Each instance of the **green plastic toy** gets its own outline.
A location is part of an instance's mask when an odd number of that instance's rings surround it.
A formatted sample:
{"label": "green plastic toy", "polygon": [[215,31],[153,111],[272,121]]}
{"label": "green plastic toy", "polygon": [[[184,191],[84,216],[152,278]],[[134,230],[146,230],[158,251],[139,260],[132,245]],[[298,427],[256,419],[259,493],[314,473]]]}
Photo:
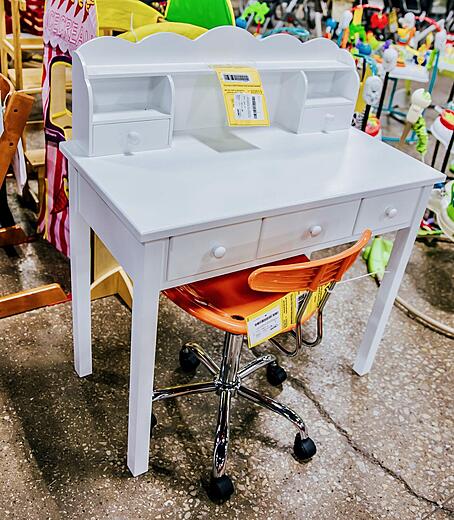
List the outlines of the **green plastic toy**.
{"label": "green plastic toy", "polygon": [[235,25],[235,18],[233,9],[230,0],[168,0],[165,16],[166,20],[170,22],[181,22],[209,29],[219,26],[228,25]]}
{"label": "green plastic toy", "polygon": [[426,154],[428,149],[428,134],[424,117],[420,116],[417,121],[412,127],[413,131],[414,131],[417,138],[416,149],[421,155],[423,159]]}
{"label": "green plastic toy", "polygon": [[247,7],[243,12],[240,18],[246,20],[252,15],[254,15],[254,21],[256,25],[263,25],[265,21],[266,17],[270,10],[270,9],[266,2],[259,2],[257,1],[247,6]]}
{"label": "green plastic toy", "polygon": [[349,27],[349,34],[350,42],[355,44],[358,38],[363,42],[367,42],[366,32],[364,26],[360,24],[355,24],[351,23]]}
{"label": "green plastic toy", "polygon": [[445,235],[449,238],[454,241],[454,181],[450,181],[442,188],[437,188],[432,191],[428,204],[428,208],[436,213],[436,219],[439,226]]}
{"label": "green plastic toy", "polygon": [[368,272],[372,274],[380,281],[383,277],[391,255],[393,244],[393,242],[382,237],[375,237],[370,246],[366,247],[361,257],[365,260],[367,266]]}

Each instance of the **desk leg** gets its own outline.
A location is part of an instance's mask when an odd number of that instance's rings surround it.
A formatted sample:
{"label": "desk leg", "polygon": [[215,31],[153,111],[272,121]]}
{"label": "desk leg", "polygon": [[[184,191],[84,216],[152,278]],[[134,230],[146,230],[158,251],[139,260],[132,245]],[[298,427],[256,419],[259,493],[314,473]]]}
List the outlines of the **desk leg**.
{"label": "desk leg", "polygon": [[420,219],[425,209],[432,187],[422,188],[420,199],[415,214],[415,218],[410,227],[399,230],[396,235],[390,260],[387,269],[388,273],[384,277],[377,294],[373,308],[353,368],[358,375],[366,375],[370,370],[373,363],[396,297],[409,259],[411,254],[416,236],[420,223]]}
{"label": "desk leg", "polygon": [[144,247],[144,260],[141,264],[140,272],[134,278],[132,314],[132,332],[130,370],[129,418],[128,433],[128,466],[134,477],[148,471],[150,434],[154,372],[156,339],[160,289],[159,282],[161,251],[152,245]]}
{"label": "desk leg", "polygon": [[77,171],[70,166],[69,178],[70,208],[70,246],[71,268],[72,304],[73,320],[74,356],[75,370],[81,378],[92,373],[91,326],[90,274],[90,228],[78,211],[78,186]]}

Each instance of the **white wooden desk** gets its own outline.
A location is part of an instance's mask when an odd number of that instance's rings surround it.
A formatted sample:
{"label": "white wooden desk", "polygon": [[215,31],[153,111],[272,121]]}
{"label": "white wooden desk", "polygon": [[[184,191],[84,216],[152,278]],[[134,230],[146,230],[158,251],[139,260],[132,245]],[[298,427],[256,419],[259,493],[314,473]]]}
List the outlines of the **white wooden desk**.
{"label": "white wooden desk", "polygon": [[[398,231],[388,270],[379,291],[353,368],[361,376],[370,370],[404,272],[432,185],[444,178],[438,171],[350,127],[332,132],[296,133],[273,127],[233,130],[214,128],[173,133],[172,147],[153,151],[89,157],[77,139],[61,146],[70,163],[71,272],[72,276],[75,364],[78,375],[85,376],[92,372],[90,312],[90,227],[94,230],[132,279],[134,286],[132,325],[128,446],[128,466],[134,476],[147,471],[159,294],[166,288],[355,240],[366,227],[377,233]],[[212,252],[220,246],[226,249],[219,259]]]}

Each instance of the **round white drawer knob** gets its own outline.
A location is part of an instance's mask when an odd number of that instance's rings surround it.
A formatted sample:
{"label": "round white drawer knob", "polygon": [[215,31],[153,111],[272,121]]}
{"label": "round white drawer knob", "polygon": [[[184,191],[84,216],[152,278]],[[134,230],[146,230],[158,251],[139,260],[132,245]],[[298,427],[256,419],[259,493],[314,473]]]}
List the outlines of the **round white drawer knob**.
{"label": "round white drawer knob", "polygon": [[397,209],[392,207],[388,207],[387,209],[386,207],[385,213],[387,217],[392,219],[393,218],[397,215],[398,211]]}
{"label": "round white drawer knob", "polygon": [[212,253],[214,257],[219,259],[224,257],[226,253],[226,248],[222,246],[216,246],[212,251]]}
{"label": "round white drawer knob", "polygon": [[323,131],[326,132],[329,130],[330,130],[331,126],[334,121],[335,118],[333,114],[329,113],[328,112],[325,116],[324,120]]}
{"label": "round white drawer knob", "polygon": [[322,230],[322,227],[318,225],[315,225],[309,228],[309,232],[312,237],[315,237],[321,234]]}
{"label": "round white drawer knob", "polygon": [[141,142],[141,138],[140,133],[135,131],[132,131],[127,134],[127,138],[128,144],[136,146],[140,144]]}

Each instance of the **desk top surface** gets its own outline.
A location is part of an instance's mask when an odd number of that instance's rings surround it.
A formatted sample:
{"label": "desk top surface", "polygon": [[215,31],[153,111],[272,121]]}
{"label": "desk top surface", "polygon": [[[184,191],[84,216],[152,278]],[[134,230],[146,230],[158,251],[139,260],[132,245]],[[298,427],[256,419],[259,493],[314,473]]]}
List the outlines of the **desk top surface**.
{"label": "desk top surface", "polygon": [[116,155],[101,157],[86,157],[80,155],[74,142],[63,143],[62,149],[83,178],[90,184],[139,241],[145,242],[188,232],[350,200],[413,187],[431,185],[444,179],[441,173],[413,158],[355,129],[320,134],[293,134],[278,128],[208,129],[182,135],[175,134],[171,148],[128,155]]}

